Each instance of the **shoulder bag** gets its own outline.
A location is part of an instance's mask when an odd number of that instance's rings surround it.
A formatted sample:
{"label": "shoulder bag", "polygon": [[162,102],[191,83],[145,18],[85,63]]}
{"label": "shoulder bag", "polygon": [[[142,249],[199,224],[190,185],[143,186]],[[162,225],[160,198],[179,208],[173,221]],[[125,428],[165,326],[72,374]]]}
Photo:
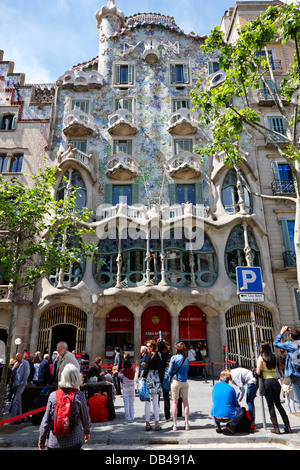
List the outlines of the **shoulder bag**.
{"label": "shoulder bag", "polygon": [[162,387],[164,388],[162,389],[170,390],[170,387],[171,381],[174,375],[178,372],[185,361],[185,358],[183,358],[183,360],[180,365],[178,369],[171,375],[168,371],[169,371],[169,368],[166,368],[165,373],[165,375]]}

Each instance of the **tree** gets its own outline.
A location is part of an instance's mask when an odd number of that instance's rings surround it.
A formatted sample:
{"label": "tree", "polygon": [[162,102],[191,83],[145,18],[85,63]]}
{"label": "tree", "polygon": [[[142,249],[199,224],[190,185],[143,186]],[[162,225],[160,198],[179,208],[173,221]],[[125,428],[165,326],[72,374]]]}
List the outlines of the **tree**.
{"label": "tree", "polygon": [[[200,121],[209,129],[209,139],[203,146],[196,149],[200,156],[224,154],[224,163],[235,168],[242,158],[239,149],[239,143],[242,133],[258,133],[278,151],[279,155],[285,159],[294,174],[296,197],[258,195],[269,198],[286,198],[295,203],[296,210],[294,238],[295,244],[298,286],[300,283],[300,145],[298,132],[300,96],[300,54],[299,50],[300,28],[300,15],[299,2],[283,6],[275,4],[271,6],[254,20],[237,30],[237,39],[232,43],[225,43],[222,32],[218,26],[213,29],[202,47],[203,51],[218,58],[223,79],[219,85],[203,88],[203,76],[198,80],[195,90],[191,92],[194,105],[201,111]],[[294,60],[279,85],[274,78],[272,58],[269,53],[267,47],[273,39],[283,44],[292,41],[295,47]],[[264,124],[263,115],[249,98],[254,90],[264,89],[271,98],[276,111],[282,118],[283,126],[270,129]]]}
{"label": "tree", "polygon": [[63,271],[65,267],[85,257],[91,257],[96,249],[94,244],[83,239],[94,231],[88,226],[89,213],[86,208],[76,211],[75,203],[77,190],[70,187],[63,200],[57,201],[54,196],[57,174],[60,170],[56,167],[48,167],[31,176],[31,184],[26,185],[16,178],[10,181],[0,174],[0,269],[9,283],[9,322],[6,347],[6,358],[0,385],[0,412],[2,416],[9,360],[11,356],[13,334],[15,333],[15,310],[19,289],[33,290],[41,279],[47,277],[54,270]]}

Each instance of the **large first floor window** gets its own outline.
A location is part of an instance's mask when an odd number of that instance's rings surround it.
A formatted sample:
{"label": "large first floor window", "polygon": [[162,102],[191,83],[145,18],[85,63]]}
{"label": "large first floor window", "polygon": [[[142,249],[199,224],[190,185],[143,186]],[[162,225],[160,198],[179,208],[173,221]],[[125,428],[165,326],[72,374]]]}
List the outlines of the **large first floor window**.
{"label": "large first floor window", "polygon": [[[132,287],[146,284],[146,270],[148,266],[150,270],[150,281],[156,286],[161,280],[162,267],[165,271],[166,280],[169,285],[182,287],[190,285],[193,280],[199,286],[210,286],[216,281],[218,268],[215,251],[208,237],[204,235],[203,246],[192,252],[188,249],[189,240],[182,234],[181,238],[172,230],[163,241],[164,258],[161,255],[161,239],[151,239],[149,245],[149,266],[147,263],[147,243],[145,235],[135,240],[129,239],[121,240],[121,283],[125,286]],[[99,285],[107,288],[116,284],[118,269],[117,263],[119,242],[117,231],[108,233],[106,238],[100,241],[97,252],[95,255],[93,268],[94,278]],[[162,258],[165,262],[162,266]]]}
{"label": "large first floor window", "polygon": [[248,185],[243,173],[240,172],[240,187],[241,193],[239,196],[238,185],[238,176],[235,170],[230,170],[227,174],[224,181],[222,189],[222,198],[224,207],[226,211],[230,214],[235,214],[240,211],[240,197],[243,200],[244,208],[247,213],[252,213],[252,202]]}
{"label": "large first floor window", "polygon": [[[243,266],[247,266],[247,261],[245,251],[245,242],[244,231],[243,227],[239,225],[234,228],[231,233],[228,239],[226,247],[225,258],[225,264],[228,275],[233,282],[236,282],[236,267]],[[247,230],[248,240],[249,246],[251,250],[252,264],[254,266],[260,266],[260,255],[259,250],[257,246],[255,238],[250,227],[248,225]]]}
{"label": "large first floor window", "polygon": [[72,190],[76,190],[75,207],[76,210],[79,210],[86,206],[87,203],[86,190],[85,184],[81,175],[77,170],[69,170],[64,174],[57,193],[57,200],[59,201],[65,198],[69,183],[72,189]]}

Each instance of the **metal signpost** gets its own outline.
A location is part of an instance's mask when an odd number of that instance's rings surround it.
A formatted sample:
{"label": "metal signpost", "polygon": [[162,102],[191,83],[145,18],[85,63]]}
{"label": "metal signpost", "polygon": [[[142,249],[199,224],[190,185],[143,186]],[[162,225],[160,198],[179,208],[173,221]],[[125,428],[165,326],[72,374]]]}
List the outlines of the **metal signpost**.
{"label": "metal signpost", "polygon": [[[250,306],[251,321],[253,333],[253,338],[254,348],[256,363],[257,364],[258,355],[258,351],[255,319],[254,306],[253,302],[264,302],[263,285],[262,279],[261,268],[257,267],[248,266],[246,267],[236,267],[237,288],[240,302],[249,302]],[[263,419],[263,426],[265,430],[266,428],[265,414],[264,409],[263,396],[261,396],[261,400]]]}

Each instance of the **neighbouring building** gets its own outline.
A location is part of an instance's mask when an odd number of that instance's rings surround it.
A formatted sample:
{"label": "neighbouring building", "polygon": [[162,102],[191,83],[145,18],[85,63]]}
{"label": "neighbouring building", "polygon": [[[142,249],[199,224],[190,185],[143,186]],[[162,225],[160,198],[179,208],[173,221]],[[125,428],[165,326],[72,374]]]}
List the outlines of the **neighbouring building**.
{"label": "neighbouring building", "polygon": [[[55,84],[25,84],[25,74],[14,72],[14,63],[10,60],[4,60],[4,52],[0,49],[0,173],[9,179],[18,178],[26,185],[31,185],[30,174],[37,172],[39,168],[43,168],[47,163],[50,121],[55,92]],[[28,346],[30,335],[29,323],[32,317],[33,299],[33,293],[20,289],[18,296],[16,308],[17,315],[15,337],[22,337],[23,347]],[[6,341],[9,318],[9,305],[10,299],[9,282],[0,268],[0,357],[4,355],[4,345]]]}
{"label": "neighbouring building", "polygon": [[[51,86],[24,85],[24,80],[14,74],[18,87],[3,85],[3,99],[0,103],[0,119],[8,115],[14,129],[0,130],[0,154],[23,153],[25,166],[32,159],[30,170],[36,169],[44,152],[49,156],[48,164],[58,164],[62,171],[57,182],[57,198],[63,198],[67,184],[64,177],[78,188],[77,207],[87,206],[92,214],[90,223],[95,229],[93,240],[98,247],[94,257],[70,266],[62,285],[56,272],[41,282],[33,298],[26,298],[27,306],[19,310],[15,334],[29,350],[55,349],[58,340],[67,340],[70,350],[87,351],[91,358],[101,354],[103,362],[112,360],[115,345],[129,351],[137,361],[141,345],[151,338],[157,338],[160,331],[171,348],[179,339],[199,347],[206,362],[222,362],[225,356],[249,368],[254,365],[250,304],[238,301],[235,266],[244,266],[250,250],[255,266],[262,267],[265,302],[254,306],[258,339],[271,341],[282,323],[299,324],[299,303],[292,239],[294,207],[289,204],[263,200],[252,196],[251,192],[293,192],[292,179],[286,166],[261,139],[245,136],[241,140],[240,151],[243,156],[238,173],[223,164],[222,155],[201,160],[193,149],[206,139],[206,129],[199,125],[198,115],[192,108],[190,93],[201,73],[204,87],[219,77],[218,57],[208,57],[199,48],[206,38],[194,33],[187,34],[177,26],[174,18],[158,13],[141,13],[127,18],[112,0],[96,12],[96,25],[99,30],[99,55],[69,69]],[[233,39],[236,25],[249,20],[272,2],[253,2],[239,2],[224,15],[221,25],[228,41]],[[270,46],[278,80],[283,75],[292,57],[292,46],[275,43]],[[266,122],[275,123],[271,104],[261,89],[251,97],[260,109],[265,109]],[[6,332],[8,298],[0,301],[0,330]],[[2,82],[12,79],[8,65],[0,61]]]}

